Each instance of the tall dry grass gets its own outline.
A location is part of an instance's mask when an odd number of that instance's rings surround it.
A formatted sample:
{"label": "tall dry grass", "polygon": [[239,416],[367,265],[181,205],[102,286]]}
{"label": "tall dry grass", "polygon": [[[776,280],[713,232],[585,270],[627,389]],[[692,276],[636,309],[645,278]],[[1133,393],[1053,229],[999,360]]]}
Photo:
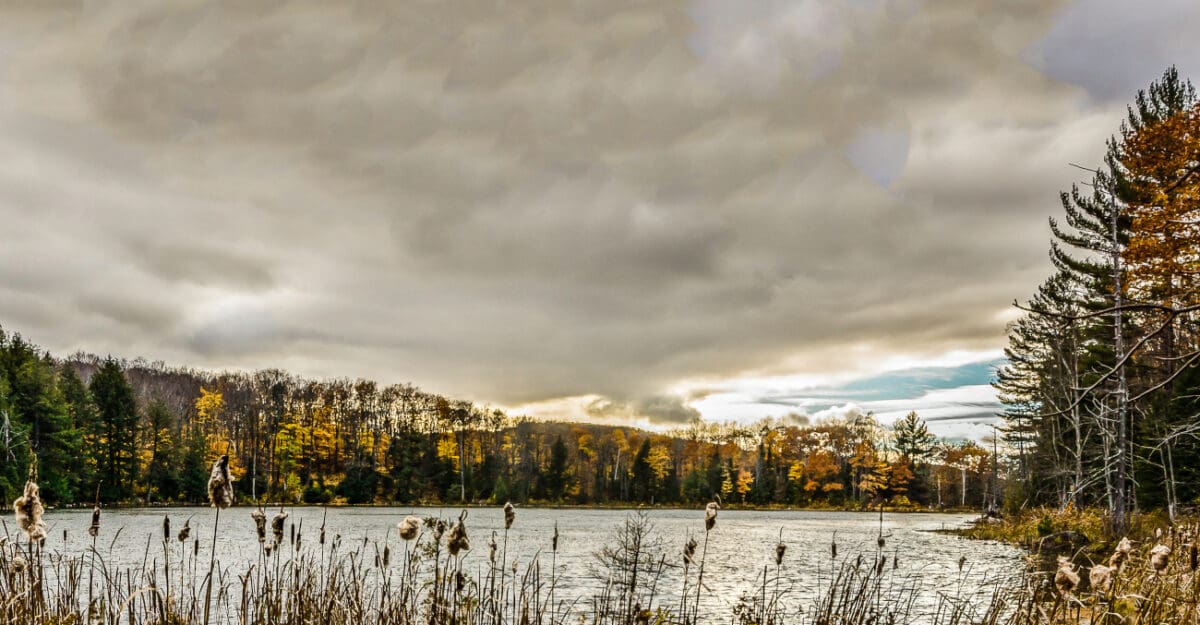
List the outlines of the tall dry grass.
{"label": "tall dry grass", "polygon": [[[1043,625],[1199,623],[1196,534],[1192,526],[1163,531],[1161,539],[1131,542],[1092,562],[1087,554],[1069,554],[1065,564],[1047,569],[1033,553],[1026,571],[980,585],[967,582],[971,565],[966,555],[958,559],[960,584],[936,589],[917,571],[897,567],[897,558],[919,557],[880,535],[876,550],[838,557],[835,537],[818,575],[793,569],[785,537],[761,547],[761,567],[737,574],[742,591],[731,610],[715,611],[704,600],[720,570],[705,567],[706,552],[698,534],[671,539],[658,536],[646,514],[631,514],[600,546],[590,572],[601,588],[585,598],[561,590],[557,530],[540,554],[520,560],[508,557],[505,536],[472,537],[465,513],[451,517],[405,518],[396,524],[401,543],[344,538],[323,522],[318,529],[291,522],[283,510],[266,520],[266,513],[254,509],[252,532],[257,551],[251,562],[227,567],[202,549],[189,518],[176,534],[165,517],[161,538],[147,542],[139,566],[112,566],[114,544],[122,539],[120,528],[106,528],[97,516],[87,528],[93,544],[82,553],[45,553],[41,538],[3,525],[0,537],[0,623],[28,625],[282,625],[287,624],[394,625],[697,625],[702,623],[836,625]],[[715,540],[716,511],[711,508],[696,520],[704,541]],[[504,508],[505,534],[519,522],[514,508]],[[1073,574],[1055,583],[1064,566]],[[473,544],[479,555],[467,558]],[[239,511],[225,509],[221,518]]]}

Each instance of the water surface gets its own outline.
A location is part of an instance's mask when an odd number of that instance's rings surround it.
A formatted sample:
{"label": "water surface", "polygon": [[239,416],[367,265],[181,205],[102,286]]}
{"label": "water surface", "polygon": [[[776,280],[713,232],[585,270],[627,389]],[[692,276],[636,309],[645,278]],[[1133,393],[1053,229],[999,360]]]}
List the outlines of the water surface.
{"label": "water surface", "polygon": [[[934,610],[940,594],[962,595],[988,591],[988,582],[1017,573],[1023,565],[1019,550],[995,542],[971,541],[934,531],[965,525],[972,517],[964,514],[885,513],[881,522],[878,513],[826,511],[758,511],[722,510],[708,540],[702,605],[711,615],[730,615],[742,594],[758,592],[764,567],[775,577],[775,547],[780,538],[788,546],[780,572],[789,607],[804,610],[830,581],[834,567],[862,555],[869,563],[879,556],[877,541],[882,530],[887,567],[897,579],[919,585],[921,609]],[[595,552],[614,542],[616,532],[631,510],[518,509],[516,521],[508,534],[507,559],[516,559],[522,569],[536,557],[546,578],[552,561],[551,542],[556,523],[560,537],[555,559],[558,598],[578,601],[581,607],[603,587],[603,572],[596,565]],[[148,557],[163,560],[162,523],[164,515],[170,516],[173,535],[189,519],[193,538],[200,538],[200,560],[207,562],[216,511],[208,508],[159,508],[104,511],[97,548],[109,567],[138,567]],[[392,553],[403,553],[404,547],[395,526],[405,515],[457,517],[460,509],[396,507],[354,508],[289,507],[288,526],[295,525],[305,548],[315,548],[319,528],[324,522],[329,540],[339,535],[344,546],[361,546],[362,540],[391,546]],[[236,507],[221,512],[217,557],[222,566],[236,574],[257,560],[259,548],[249,507]],[[703,510],[646,510],[667,563],[681,564],[681,552],[688,535],[705,544]],[[46,551],[66,555],[83,553],[89,546],[90,510],[55,511],[46,513],[49,530]],[[488,568],[488,543],[493,531],[503,535],[503,514],[499,508],[471,508],[466,519],[473,549],[463,558],[464,571],[477,573]],[[673,568],[660,579],[659,603],[673,604],[682,583],[680,568]],[[173,541],[171,558],[178,558],[181,547]],[[832,559],[831,544],[837,540],[838,560]],[[278,508],[267,509],[268,519]]]}

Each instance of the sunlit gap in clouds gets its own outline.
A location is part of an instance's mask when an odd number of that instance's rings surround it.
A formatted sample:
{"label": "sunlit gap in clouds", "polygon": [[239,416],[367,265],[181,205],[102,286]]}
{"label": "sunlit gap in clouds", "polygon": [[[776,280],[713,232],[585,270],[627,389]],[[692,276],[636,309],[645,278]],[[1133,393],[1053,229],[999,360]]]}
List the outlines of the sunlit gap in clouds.
{"label": "sunlit gap in clouds", "polygon": [[[990,382],[1002,360],[999,351],[956,351],[930,357],[896,355],[879,358],[860,370],[823,373],[739,377],[717,380],[681,382],[663,393],[705,421],[750,423],[764,419],[778,419],[788,424],[804,425],[824,420],[849,418],[870,413],[886,426],[910,411],[916,411],[935,434],[950,439],[980,440],[989,435],[1002,407]],[[620,403],[594,394],[543,401],[509,408],[515,414],[525,414],[536,418],[585,421],[664,431],[686,423],[685,414],[662,420],[640,410],[636,402]]]}

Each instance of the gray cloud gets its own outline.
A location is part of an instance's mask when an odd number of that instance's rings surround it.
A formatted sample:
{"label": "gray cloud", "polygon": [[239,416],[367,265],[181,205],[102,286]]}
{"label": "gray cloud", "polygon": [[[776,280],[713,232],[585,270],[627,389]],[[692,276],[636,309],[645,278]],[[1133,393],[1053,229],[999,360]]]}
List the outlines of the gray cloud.
{"label": "gray cloud", "polygon": [[1200,71],[1200,47],[1196,43],[1196,34],[1200,24],[1200,5],[1190,0],[1158,0],[1154,2],[1123,2],[1119,0],[1081,0],[1074,3],[1057,16],[1045,38],[1027,52],[1029,60],[1052,77],[1083,86],[1091,97],[1101,101],[1124,103],[1139,89],[1145,88],[1148,76],[1160,74],[1168,65],[1177,65],[1185,75],[1197,76]]}
{"label": "gray cloud", "polygon": [[[1071,39],[1066,3],[888,0],[839,4],[805,0],[739,6],[703,1],[408,5],[368,2],[301,4],[112,2],[0,8],[0,224],[0,322],[57,351],[84,349],[212,367],[286,366],[306,375],[363,375],[505,405],[595,394],[623,410],[666,421],[686,420],[694,410],[667,390],[684,379],[719,379],[745,373],[826,372],[861,367],[863,357],[998,348],[1008,301],[1027,295],[1047,270],[1045,216],[1056,212],[1055,192],[1078,177],[1066,162],[1094,162],[1119,119],[1121,103],[1081,106],[1079,84],[1101,93],[1060,51],[1104,44]],[[1161,71],[1136,65],[1127,78],[1141,85]]]}

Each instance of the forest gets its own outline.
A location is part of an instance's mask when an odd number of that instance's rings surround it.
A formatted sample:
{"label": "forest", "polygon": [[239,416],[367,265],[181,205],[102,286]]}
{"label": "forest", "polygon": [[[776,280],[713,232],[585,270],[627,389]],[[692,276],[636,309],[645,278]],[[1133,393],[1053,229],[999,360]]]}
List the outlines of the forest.
{"label": "forest", "polygon": [[1019,305],[1024,314],[1008,330],[1007,362],[999,371],[996,386],[1006,406],[1006,438],[1013,453],[1012,505],[1046,504],[1064,509],[1096,506],[1105,510],[1115,532],[1123,532],[1137,510],[1164,509],[1172,521],[1200,500],[1200,329],[1197,324],[1200,307],[1200,107],[1194,87],[1172,68],[1136,96],[1117,132],[1097,155],[1103,165],[1094,169],[1078,166],[1089,180],[1061,194],[1062,215],[1050,220],[1052,271],[1030,300]]}
{"label": "forest", "polygon": [[279,370],[214,373],[78,354],[58,360],[17,334],[0,332],[0,501],[11,502],[19,493],[34,454],[44,499],[55,505],[103,503],[139,505],[204,502],[210,465],[219,455],[229,453],[238,498],[244,501],[367,504],[544,502],[550,504],[692,504],[720,497],[729,504],[822,507],[902,506],[963,507],[995,502],[997,463],[990,450],[975,443],[937,440],[914,412],[888,429],[868,413],[851,419],[800,425],[769,421],[748,425],[695,422],[665,433],[605,425],[534,420],[425,392],[412,384],[382,385],[366,380],[306,380]]}

